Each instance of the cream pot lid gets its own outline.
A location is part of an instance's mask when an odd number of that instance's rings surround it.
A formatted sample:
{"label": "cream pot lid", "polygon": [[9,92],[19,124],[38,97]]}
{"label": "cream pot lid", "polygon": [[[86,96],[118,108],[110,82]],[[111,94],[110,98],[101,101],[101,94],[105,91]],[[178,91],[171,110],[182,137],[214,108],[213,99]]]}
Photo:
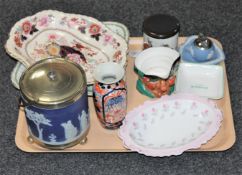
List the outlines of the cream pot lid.
{"label": "cream pot lid", "polygon": [[25,72],[21,77],[20,82],[20,86],[21,94],[27,103],[41,107],[60,108],[68,105],[72,103],[78,99],[84,92],[86,88],[86,80],[85,73],[82,68],[78,65],[70,61],[60,58],[48,58],[50,59],[45,59],[35,63],[35,64],[28,68]]}

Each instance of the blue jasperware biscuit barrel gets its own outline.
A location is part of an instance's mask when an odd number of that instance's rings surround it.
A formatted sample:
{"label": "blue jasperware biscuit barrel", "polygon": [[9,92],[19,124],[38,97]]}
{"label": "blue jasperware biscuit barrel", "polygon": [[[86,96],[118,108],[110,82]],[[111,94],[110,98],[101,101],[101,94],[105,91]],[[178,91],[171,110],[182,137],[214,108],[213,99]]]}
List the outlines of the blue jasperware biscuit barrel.
{"label": "blue jasperware biscuit barrel", "polygon": [[87,90],[85,71],[78,65],[70,61],[59,58],[50,58],[48,59],[42,60],[29,67],[21,77],[20,84],[21,97],[25,108],[25,112],[29,133],[33,141],[44,147],[52,149],[63,149],[74,145],[86,139],[86,136],[88,132],[90,122],[89,117]]}

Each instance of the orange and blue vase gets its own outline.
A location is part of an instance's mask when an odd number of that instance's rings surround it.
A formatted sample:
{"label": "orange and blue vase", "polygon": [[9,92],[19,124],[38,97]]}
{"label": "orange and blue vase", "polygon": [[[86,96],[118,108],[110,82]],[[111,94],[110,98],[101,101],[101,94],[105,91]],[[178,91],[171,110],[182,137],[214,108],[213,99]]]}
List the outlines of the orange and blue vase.
{"label": "orange and blue vase", "polygon": [[124,71],[123,67],[116,63],[107,62],[109,63],[103,63],[97,66],[94,72],[95,83],[93,87],[93,96],[96,113],[99,120],[104,128],[115,129],[122,125],[123,120],[126,115],[127,107],[127,90],[125,81],[123,79],[124,75]]}

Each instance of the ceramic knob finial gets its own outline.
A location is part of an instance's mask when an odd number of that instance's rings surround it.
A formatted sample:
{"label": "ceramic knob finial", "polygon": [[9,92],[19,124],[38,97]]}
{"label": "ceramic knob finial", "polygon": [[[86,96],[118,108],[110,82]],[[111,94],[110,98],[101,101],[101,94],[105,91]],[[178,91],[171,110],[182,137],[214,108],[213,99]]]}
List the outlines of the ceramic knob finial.
{"label": "ceramic knob finial", "polygon": [[194,40],[194,45],[201,49],[210,49],[212,46],[212,41],[203,34],[204,33],[199,33],[197,39]]}

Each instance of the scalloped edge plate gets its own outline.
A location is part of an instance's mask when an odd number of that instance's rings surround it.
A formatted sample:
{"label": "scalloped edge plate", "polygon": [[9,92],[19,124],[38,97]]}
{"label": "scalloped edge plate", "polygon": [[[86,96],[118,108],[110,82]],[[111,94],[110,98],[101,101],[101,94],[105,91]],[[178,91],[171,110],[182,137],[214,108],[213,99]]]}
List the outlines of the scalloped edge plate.
{"label": "scalloped edge plate", "polygon": [[40,59],[52,57],[61,57],[73,60],[82,66],[86,73],[87,79],[87,84],[91,84],[94,82],[92,74],[97,64],[104,62],[111,61],[116,62],[125,67],[127,63],[127,52],[128,48],[127,41],[128,34],[125,39],[119,35],[126,30],[125,26],[119,25],[123,27],[119,34],[117,34],[100,22],[94,18],[82,15],[75,14],[71,14],[53,10],[44,10],[32,16],[27,17],[20,20],[13,26],[9,34],[9,38],[5,44],[5,48],[8,54],[21,62],[28,67]]}
{"label": "scalloped edge plate", "polygon": [[[122,24],[117,22],[107,21],[108,22],[103,22],[107,28],[108,27],[111,30],[116,33],[120,36],[125,39],[128,44],[130,34],[126,26]],[[11,73],[11,81],[14,87],[18,89],[19,89],[19,80],[22,74],[26,69],[26,67],[22,63],[18,61],[13,69]],[[91,96],[92,96],[92,87],[90,84],[88,87],[88,95]]]}
{"label": "scalloped edge plate", "polygon": [[[127,114],[123,123],[119,131],[119,136],[123,141],[123,145],[130,150],[149,156],[159,157],[176,155],[180,155],[186,150],[198,148],[212,138],[218,131],[221,125],[223,119],[222,112],[218,109],[216,104],[213,101],[190,94],[176,94],[169,96],[164,96],[159,99],[147,101]],[[176,138],[177,140],[170,139],[178,136],[171,133],[179,132],[182,136],[181,130],[185,133],[189,135],[189,137]],[[174,120],[179,120],[180,122],[176,124],[172,123],[165,124],[161,122],[170,122]],[[184,123],[184,126],[181,126],[182,121],[187,121],[189,117],[189,123]],[[188,117],[181,120],[175,117]],[[190,131],[192,126],[196,127],[194,131]],[[162,132],[163,127],[167,130]],[[164,138],[168,135],[171,137]],[[150,132],[150,135],[145,135]],[[192,122],[197,120],[197,122]]]}

